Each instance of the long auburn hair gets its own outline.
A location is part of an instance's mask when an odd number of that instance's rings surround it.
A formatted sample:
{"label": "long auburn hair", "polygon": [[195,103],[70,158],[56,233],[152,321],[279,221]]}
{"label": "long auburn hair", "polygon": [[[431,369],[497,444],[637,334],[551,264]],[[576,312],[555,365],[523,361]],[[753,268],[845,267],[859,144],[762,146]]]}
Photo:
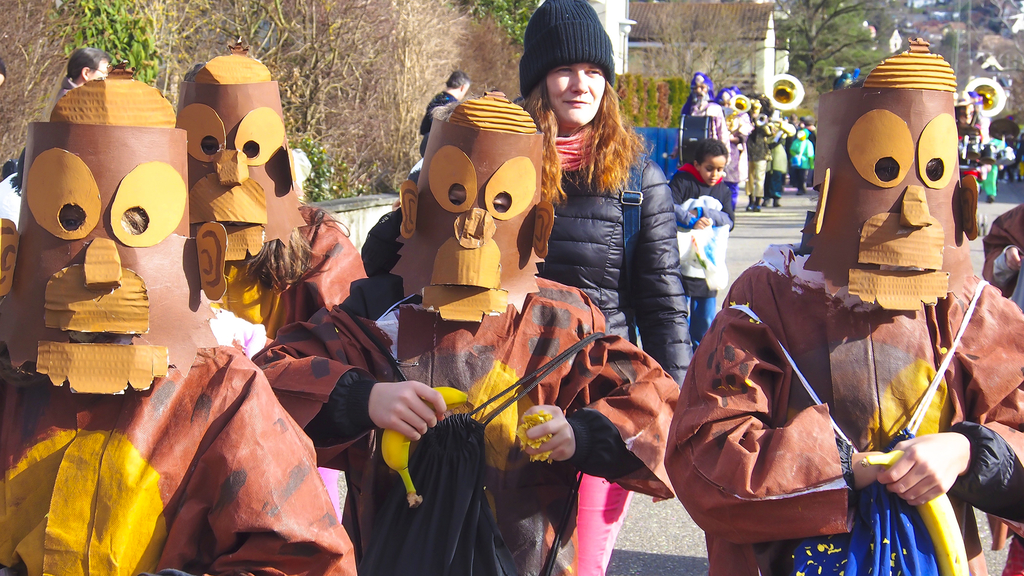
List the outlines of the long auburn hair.
{"label": "long auburn hair", "polygon": [[315,240],[326,217],[326,213],[318,208],[310,224],[315,228],[312,240],[307,240],[299,228],[293,229],[287,247],[280,239],[266,242],[258,254],[248,259],[246,269],[249,276],[259,281],[265,286],[282,292],[300,281],[313,267],[313,255],[311,244]]}
{"label": "long auburn hair", "polygon": [[[604,95],[594,118],[588,126],[592,134],[585,145],[588,149],[586,156],[592,160],[580,170],[582,179],[579,184],[596,188],[601,194],[615,194],[627,184],[631,168],[639,159],[645,147],[637,134],[619,114],[619,101],[617,93],[606,79]],[[542,198],[556,204],[564,201],[566,197],[562,184],[563,170],[555,144],[558,133],[558,122],[551,105],[545,81],[541,81],[531,92],[525,101],[524,108],[531,114],[543,135]]]}

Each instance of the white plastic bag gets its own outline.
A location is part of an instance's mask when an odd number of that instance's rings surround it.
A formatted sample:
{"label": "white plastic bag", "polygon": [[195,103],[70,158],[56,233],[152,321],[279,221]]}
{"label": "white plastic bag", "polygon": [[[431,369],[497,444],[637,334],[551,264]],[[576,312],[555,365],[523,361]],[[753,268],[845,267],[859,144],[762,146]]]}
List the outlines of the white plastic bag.
{"label": "white plastic bag", "polygon": [[728,240],[728,226],[723,226],[700,229],[686,230],[680,229],[677,233],[681,263],[682,274],[689,277],[704,278],[707,282],[709,289],[715,291],[724,289],[728,284],[728,272],[725,262],[725,257]]}

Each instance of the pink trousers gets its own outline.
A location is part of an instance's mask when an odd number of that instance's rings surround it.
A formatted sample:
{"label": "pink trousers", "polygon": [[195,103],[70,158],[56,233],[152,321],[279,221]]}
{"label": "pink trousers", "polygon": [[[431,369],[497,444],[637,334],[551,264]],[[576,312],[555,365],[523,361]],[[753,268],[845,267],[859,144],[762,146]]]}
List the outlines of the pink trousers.
{"label": "pink trousers", "polygon": [[603,479],[584,474],[580,488],[577,522],[578,554],[578,576],[604,576],[609,563],[616,539],[625,519],[633,493]]}
{"label": "pink trousers", "polygon": [[339,487],[340,471],[321,467],[318,470],[322,478],[339,521],[341,520],[342,516]]}

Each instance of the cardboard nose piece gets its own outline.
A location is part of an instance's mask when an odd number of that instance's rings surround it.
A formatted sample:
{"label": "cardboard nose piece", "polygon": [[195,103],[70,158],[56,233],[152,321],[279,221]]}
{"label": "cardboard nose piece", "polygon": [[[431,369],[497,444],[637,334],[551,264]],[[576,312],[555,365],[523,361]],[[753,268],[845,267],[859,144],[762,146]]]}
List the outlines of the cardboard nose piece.
{"label": "cardboard nose piece", "polygon": [[907,187],[901,206],[901,225],[920,228],[931,225],[931,218],[926,196],[925,197],[924,187],[913,185]]}
{"label": "cardboard nose piece", "polygon": [[459,243],[463,248],[472,249],[480,247],[492,239],[496,228],[494,220],[485,210],[476,207],[471,210],[463,213],[455,221],[455,234]]}
{"label": "cardboard nose piece", "polygon": [[215,160],[218,178],[221,185],[228,186],[233,186],[241,184],[244,181],[249,179],[248,164],[246,163],[244,154],[237,150],[227,149],[219,152]]}
{"label": "cardboard nose piece", "polygon": [[105,238],[95,238],[90,243],[86,250],[84,267],[85,283],[87,287],[92,289],[115,288],[120,287],[122,271],[121,263],[116,245],[112,240]]}

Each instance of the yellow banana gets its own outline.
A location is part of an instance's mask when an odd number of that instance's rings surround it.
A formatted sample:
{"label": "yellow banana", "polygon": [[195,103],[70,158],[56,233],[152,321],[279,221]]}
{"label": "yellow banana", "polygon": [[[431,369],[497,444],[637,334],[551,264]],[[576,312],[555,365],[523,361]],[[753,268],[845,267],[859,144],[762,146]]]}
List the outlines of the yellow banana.
{"label": "yellow banana", "polygon": [[[968,561],[963,538],[954,511],[946,494],[942,494],[932,500],[916,507],[922,518],[935,547],[938,567],[941,576],[969,576]],[[904,455],[902,451],[892,451],[884,454],[870,455],[864,457],[865,465],[879,465],[889,468]]]}
{"label": "yellow banana", "polygon": [[[422,497],[417,494],[408,470],[410,447],[410,439],[398,432],[388,429],[384,429],[381,440],[381,454],[388,467],[398,472],[406,488],[408,504],[412,508],[418,507],[422,502]],[[442,396],[449,410],[465,403],[468,398],[465,392],[449,387],[434,387]],[[423,401],[433,408],[431,403]]]}

